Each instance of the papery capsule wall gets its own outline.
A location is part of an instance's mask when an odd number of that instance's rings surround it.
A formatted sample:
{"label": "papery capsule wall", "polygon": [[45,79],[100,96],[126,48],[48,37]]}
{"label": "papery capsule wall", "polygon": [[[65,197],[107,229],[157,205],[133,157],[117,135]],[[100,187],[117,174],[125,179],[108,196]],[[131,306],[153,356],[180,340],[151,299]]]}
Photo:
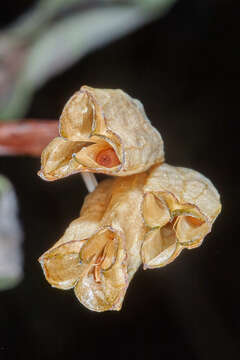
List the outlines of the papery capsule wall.
{"label": "papery capsule wall", "polygon": [[142,209],[144,220],[149,229],[146,235],[142,250],[143,263],[146,268],[151,268],[163,266],[174,260],[184,248],[193,248],[201,245],[204,238],[211,230],[212,224],[221,210],[220,196],[211,182],[201,174],[193,170],[184,168],[171,166],[167,164],[154,167],[150,172],[144,190],[144,197]]}
{"label": "papery capsule wall", "polygon": [[164,161],[164,155],[163,142],[161,136],[158,132],[151,124],[145,113],[143,106],[138,100],[133,99],[127,94],[121,90],[99,89],[95,89],[84,85],[67,103],[60,118],[60,133],[61,137],[55,139],[44,151],[42,157],[42,164],[40,175],[47,180],[55,180],[79,172],[89,171],[99,173],[103,173],[111,175],[126,176],[143,172],[148,169],[153,165]]}
{"label": "papery capsule wall", "polygon": [[146,173],[142,174],[101,182],[94,192],[88,195],[85,201],[79,218],[72,222],[61,239],[49,250],[41,256],[40,260],[47,280],[53,286],[63,289],[75,288],[75,293],[81,303],[91,310],[97,311],[120,310],[129,283],[141,263],[141,248],[146,228],[141,213],[141,206],[143,198],[143,188],[146,178]]}

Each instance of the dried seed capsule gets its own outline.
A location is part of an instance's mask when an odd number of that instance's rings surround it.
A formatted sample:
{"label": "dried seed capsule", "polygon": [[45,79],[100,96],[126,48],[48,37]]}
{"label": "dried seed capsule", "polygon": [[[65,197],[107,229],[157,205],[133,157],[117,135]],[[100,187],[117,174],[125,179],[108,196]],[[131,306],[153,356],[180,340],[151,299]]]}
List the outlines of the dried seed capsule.
{"label": "dried seed capsule", "polygon": [[53,286],[62,289],[69,289],[73,287],[79,279],[82,272],[86,270],[87,266],[82,266],[79,255],[81,248],[85,243],[87,238],[91,237],[98,230],[98,225],[102,217],[110,199],[110,193],[113,180],[106,180],[100,183],[94,192],[89,194],[85,199],[79,218],[75,220],[70,224],[62,238],[51,248],[41,256],[39,260],[42,266],[47,281]]}
{"label": "dried seed capsule", "polygon": [[164,157],[163,142],[161,136],[156,129],[152,126],[145,113],[142,104],[138,101],[132,98],[121,90],[97,89],[84,86],[72,96],[65,106],[62,114],[60,118],[60,137],[51,142],[45,149],[42,156],[42,164],[40,175],[47,180],[54,180],[79,172],[89,171],[99,173],[105,173],[110,175],[125,176],[142,172],[148,169],[153,165],[164,161]]}
{"label": "dried seed capsule", "polygon": [[143,188],[147,174],[143,174],[102,182],[93,193],[89,195],[84,203],[79,219],[72,222],[62,238],[49,250],[41,256],[40,260],[47,280],[53,286],[63,289],[75,288],[75,293],[81,303],[91,310],[97,311],[120,310],[129,282],[141,263],[141,247],[146,229],[141,214],[141,205],[143,198]]}
{"label": "dried seed capsule", "polygon": [[147,174],[143,174],[122,178],[116,178],[112,186],[111,195],[111,199],[99,226],[99,230],[85,244],[81,250],[80,257],[85,264],[94,258],[94,270],[87,275],[76,285],[75,290],[76,295],[83,304],[88,308],[95,311],[120,310],[129,283],[141,263],[141,247],[146,229],[141,214],[141,205],[143,197],[143,187]]}
{"label": "dried seed capsule", "polygon": [[144,220],[149,229],[145,236],[145,240],[142,247],[142,257],[145,268],[151,268],[163,266],[174,260],[184,248],[193,248],[201,245],[204,238],[211,230],[212,224],[221,210],[220,198],[217,191],[209,180],[199,173],[193,170],[179,167],[175,167],[165,164],[155,167],[151,170],[144,189],[144,198],[142,206],[142,211]]}

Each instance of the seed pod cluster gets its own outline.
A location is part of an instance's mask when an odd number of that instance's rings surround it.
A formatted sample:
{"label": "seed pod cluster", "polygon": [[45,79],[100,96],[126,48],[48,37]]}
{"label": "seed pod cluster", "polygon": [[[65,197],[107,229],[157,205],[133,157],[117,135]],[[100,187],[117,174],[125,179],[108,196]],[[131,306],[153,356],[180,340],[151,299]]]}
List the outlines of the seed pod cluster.
{"label": "seed pod cluster", "polygon": [[89,309],[95,311],[120,310],[130,281],[141,264],[147,269],[161,267],[170,263],[179,255],[184,248],[190,249],[201,245],[204,238],[211,230],[212,224],[221,210],[220,197],[213,185],[207,178],[194,170],[171,166],[164,162],[163,142],[161,136],[148,119],[140,102],[132,98],[121,90],[94,89],[84,85],[67,103],[60,118],[60,136],[54,139],[43,151],[41,160],[42,164],[39,174],[45,180],[52,181],[80,172],[89,172],[102,173],[116,176],[100,182],[95,191],[86,196],[79,218],[71,223],[60,240],[39,258],[47,281],[53,286],[64,290],[74,288],[75,293],[80,302]]}

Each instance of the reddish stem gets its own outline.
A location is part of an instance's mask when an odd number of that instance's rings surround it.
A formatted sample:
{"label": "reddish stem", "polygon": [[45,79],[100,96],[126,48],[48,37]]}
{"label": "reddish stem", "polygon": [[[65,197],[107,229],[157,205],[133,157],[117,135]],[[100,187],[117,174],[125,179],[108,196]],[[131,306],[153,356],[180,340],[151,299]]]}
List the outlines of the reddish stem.
{"label": "reddish stem", "polygon": [[0,123],[0,155],[28,155],[38,157],[40,156],[42,151],[46,146],[54,137],[58,136],[58,121],[54,120],[46,120],[32,119],[18,122],[10,123]]}

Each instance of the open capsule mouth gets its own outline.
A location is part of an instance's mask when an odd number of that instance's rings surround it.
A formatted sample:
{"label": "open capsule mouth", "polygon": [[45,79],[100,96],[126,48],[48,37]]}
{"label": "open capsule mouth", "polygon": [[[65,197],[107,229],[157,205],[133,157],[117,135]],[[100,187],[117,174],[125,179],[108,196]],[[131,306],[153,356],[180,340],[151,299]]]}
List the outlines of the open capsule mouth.
{"label": "open capsule mouth", "polygon": [[169,222],[161,228],[154,228],[147,233],[144,240],[142,247],[142,255],[144,266],[147,268],[153,268],[163,266],[171,261],[171,257],[175,257],[174,255],[177,251],[177,240],[173,222],[171,223]]}
{"label": "open capsule mouth", "polygon": [[112,143],[105,139],[99,138],[95,136],[90,140],[96,139],[97,142],[94,142],[86,146],[82,147],[80,151],[72,154],[73,159],[79,164],[89,169],[93,169],[97,171],[100,169],[114,169],[120,167],[121,163],[119,159],[119,155],[117,155],[115,147]]}
{"label": "open capsule mouth", "polygon": [[101,231],[88,240],[83,246],[80,253],[80,258],[81,262],[87,264],[92,264],[91,268],[89,272],[93,274],[95,282],[101,283],[101,273],[108,270],[113,266],[116,261],[118,249],[118,239],[115,233],[110,230],[106,229]]}
{"label": "open capsule mouth", "polygon": [[110,270],[116,262],[118,250],[119,240],[117,234],[111,230],[105,229],[88,239],[71,241],[50,250],[41,256],[39,260],[42,266],[46,279],[50,282],[52,286],[64,289],[68,289],[74,286],[81,276],[92,274],[96,283],[101,283],[101,273]]}
{"label": "open capsule mouth", "polygon": [[[122,165],[116,152],[115,146],[112,142],[105,138],[94,136],[94,139],[91,138],[89,142],[75,141],[71,141],[63,139],[60,137],[54,139],[43,152],[41,158],[42,166],[39,175],[49,181],[68,176],[75,173],[83,171],[102,172],[116,172],[121,169]],[[97,141],[95,143],[91,140]]]}
{"label": "open capsule mouth", "polygon": [[162,266],[171,261],[172,256],[174,259],[182,247],[191,248],[199,246],[204,238],[210,230],[210,225],[203,215],[199,211],[195,206],[188,204],[178,204],[175,199],[167,194],[165,197],[163,192],[160,196],[150,192],[145,194],[142,208],[144,220],[147,226],[152,229],[146,234],[142,249],[143,256],[145,265],[148,267]]}
{"label": "open capsule mouth", "polygon": [[210,230],[210,226],[208,222],[202,217],[198,217],[190,215],[184,215],[180,216],[176,216],[176,224],[175,229],[176,233],[179,243],[183,245],[184,246],[191,248],[197,246],[199,246],[204,238],[209,232]]}
{"label": "open capsule mouth", "polygon": [[84,269],[74,290],[77,297],[81,303],[91,310],[100,311],[108,310],[112,309],[119,310],[125,294],[127,283],[127,277],[126,254],[121,238],[117,231],[109,227],[107,227],[100,230],[94,235],[87,240],[81,249],[79,256],[82,268]]}
{"label": "open capsule mouth", "polygon": [[95,103],[90,93],[85,90],[77,93],[70,99],[64,109],[60,119],[60,135],[65,139],[71,142],[76,149],[76,143],[82,144],[83,142],[87,142],[87,146],[82,146],[80,150],[76,152],[72,152],[72,157],[78,164],[91,170],[97,171],[107,169],[112,169],[116,170],[121,164],[120,158],[122,157],[119,139],[112,133],[107,130],[104,120],[104,116],[98,108],[98,104]]}

